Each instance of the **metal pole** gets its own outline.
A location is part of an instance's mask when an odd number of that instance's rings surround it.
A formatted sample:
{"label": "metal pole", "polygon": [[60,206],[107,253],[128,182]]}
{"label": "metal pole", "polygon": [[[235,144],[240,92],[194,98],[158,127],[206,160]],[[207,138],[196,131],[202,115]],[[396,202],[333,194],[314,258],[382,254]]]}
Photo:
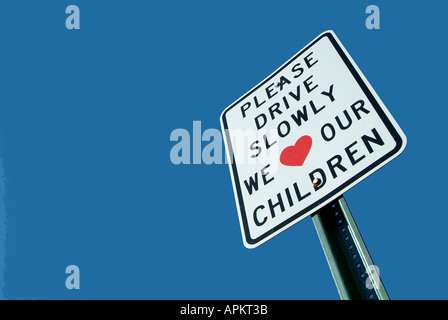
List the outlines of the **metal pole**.
{"label": "metal pole", "polygon": [[312,218],[336,285],[340,296],[342,300],[389,300],[388,295],[362,238],[343,196],[342,196],[313,214]]}

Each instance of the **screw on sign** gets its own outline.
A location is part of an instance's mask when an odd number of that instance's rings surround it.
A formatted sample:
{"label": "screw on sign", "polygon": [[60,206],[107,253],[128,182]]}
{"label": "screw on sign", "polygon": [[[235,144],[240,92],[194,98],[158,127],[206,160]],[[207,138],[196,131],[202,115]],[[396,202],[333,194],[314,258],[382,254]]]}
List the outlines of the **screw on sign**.
{"label": "screw on sign", "polygon": [[308,216],[316,213],[349,189],[399,155],[406,147],[406,137],[388,110],[334,33],[328,30],[319,36],[282,66],[237,101],[224,110],[221,116],[221,124],[224,134],[226,149],[244,243],[249,248],[256,247]]}

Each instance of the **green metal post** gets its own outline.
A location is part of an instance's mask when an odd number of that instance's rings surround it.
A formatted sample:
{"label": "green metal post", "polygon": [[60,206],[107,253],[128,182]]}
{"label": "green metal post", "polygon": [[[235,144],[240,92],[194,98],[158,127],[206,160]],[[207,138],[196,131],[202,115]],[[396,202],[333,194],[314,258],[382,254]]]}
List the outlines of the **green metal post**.
{"label": "green metal post", "polygon": [[389,300],[388,295],[380,278],[377,270],[372,260],[343,196],[337,199],[324,207],[312,216],[313,221],[330,268],[340,296],[342,300]]}

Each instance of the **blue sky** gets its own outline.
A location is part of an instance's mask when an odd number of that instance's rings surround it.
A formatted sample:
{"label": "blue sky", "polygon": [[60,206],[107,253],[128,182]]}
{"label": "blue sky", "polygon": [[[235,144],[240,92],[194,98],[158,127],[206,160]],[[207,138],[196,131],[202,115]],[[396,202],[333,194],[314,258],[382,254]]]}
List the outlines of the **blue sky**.
{"label": "blue sky", "polygon": [[[117,2],[101,1],[14,1],[0,4],[0,154],[3,174],[0,189],[0,298],[14,299],[340,299],[311,220],[307,218],[254,250],[243,247],[229,170],[225,164],[174,165],[170,160],[171,132],[179,127],[193,133],[193,121],[201,121],[202,131],[220,128],[219,117],[224,109],[274,71],[322,32],[333,29],[407,136],[408,144],[403,154],[344,194],[391,299],[446,299],[445,280],[439,267],[445,265],[447,211],[444,201],[448,194],[446,132],[448,115],[445,96],[447,66],[444,23],[447,4],[433,0],[413,5],[406,1],[347,1],[343,4],[323,0],[311,2],[293,1],[170,1],[156,4],[148,1]],[[374,3],[381,9],[381,30],[367,30],[365,8]],[[78,265],[81,273],[81,290],[66,290],[66,266]],[[73,3],[80,7],[80,30],[67,30],[65,8]]]}

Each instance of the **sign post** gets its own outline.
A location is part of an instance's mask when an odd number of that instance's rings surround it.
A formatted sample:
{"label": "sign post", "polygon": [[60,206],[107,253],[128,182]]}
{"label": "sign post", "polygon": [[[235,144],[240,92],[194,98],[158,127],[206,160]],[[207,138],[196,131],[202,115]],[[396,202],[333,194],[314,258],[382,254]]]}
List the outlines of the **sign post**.
{"label": "sign post", "polygon": [[379,269],[374,265],[369,253],[344,198],[340,197],[327,205],[311,216],[329,265],[333,277],[340,296],[342,300],[390,300],[382,282],[379,275]]}
{"label": "sign post", "polygon": [[[247,248],[255,248],[308,216],[315,214],[313,219],[327,256],[337,260],[341,257],[333,244],[334,239],[326,213],[328,205],[338,199],[339,208],[352,238],[358,244],[356,249],[366,268],[374,268],[352,218],[342,197],[343,193],[398,156],[406,147],[406,137],[388,110],[334,33],[327,30],[250,91],[223,111],[221,121],[244,244]],[[345,280],[340,292],[350,292],[346,297],[352,297],[351,285]],[[332,268],[333,274],[346,274],[347,268]],[[370,282],[373,278],[374,271],[367,270],[365,274]],[[378,297],[387,297],[385,290],[379,290]]]}

